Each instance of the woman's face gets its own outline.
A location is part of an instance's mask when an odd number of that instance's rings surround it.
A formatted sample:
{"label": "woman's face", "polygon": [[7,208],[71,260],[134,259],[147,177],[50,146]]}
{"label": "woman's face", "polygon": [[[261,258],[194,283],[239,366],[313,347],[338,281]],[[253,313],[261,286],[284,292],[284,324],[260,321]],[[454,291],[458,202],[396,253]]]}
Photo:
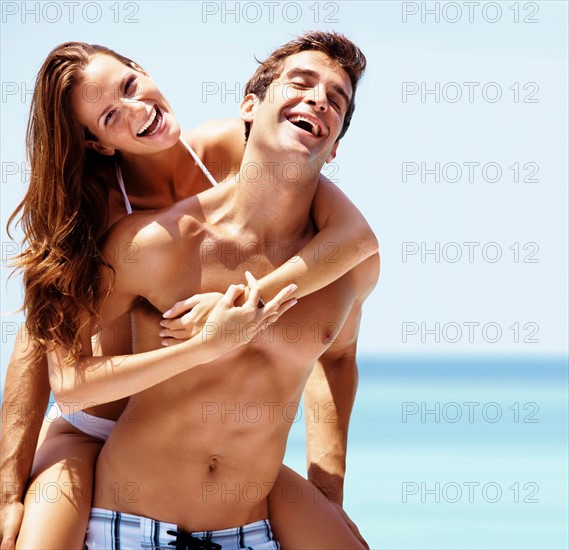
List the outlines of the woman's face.
{"label": "woman's face", "polygon": [[166,150],[176,143],[180,135],[180,128],[169,104],[149,76],[140,69],[136,70],[124,64],[110,55],[101,54],[94,57],[84,71],[82,83],[74,89],[72,96],[73,108],[80,122],[98,139],[93,142],[87,141],[99,153],[112,155],[117,149],[124,155],[148,154]]}

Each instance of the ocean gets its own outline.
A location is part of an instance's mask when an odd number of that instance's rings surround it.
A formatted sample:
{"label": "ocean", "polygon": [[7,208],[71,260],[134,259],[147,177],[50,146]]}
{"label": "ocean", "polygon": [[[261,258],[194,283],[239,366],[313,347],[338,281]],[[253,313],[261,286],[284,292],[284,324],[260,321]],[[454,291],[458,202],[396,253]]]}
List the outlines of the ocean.
{"label": "ocean", "polygon": [[[568,360],[562,357],[465,356],[461,357],[365,357],[358,360],[360,379],[349,435],[344,507],[373,549],[392,550],[454,549],[547,550],[568,548],[569,489],[568,470]],[[305,475],[304,416],[293,425],[285,458],[286,464]]]}
{"label": "ocean", "polygon": [[[359,385],[350,427],[344,506],[373,550],[553,550],[569,548],[568,383],[568,361],[566,357],[538,356],[522,357],[500,356],[408,357],[363,357],[358,359]],[[306,476],[304,414],[299,410],[291,431],[284,463]]]}

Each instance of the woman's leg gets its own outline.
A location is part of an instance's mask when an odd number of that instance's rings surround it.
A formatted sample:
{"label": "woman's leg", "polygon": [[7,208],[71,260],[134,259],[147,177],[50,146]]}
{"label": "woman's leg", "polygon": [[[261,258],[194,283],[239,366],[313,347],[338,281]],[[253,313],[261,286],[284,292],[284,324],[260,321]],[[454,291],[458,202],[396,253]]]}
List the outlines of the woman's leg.
{"label": "woman's leg", "polygon": [[95,463],[103,442],[85,434],[74,428],[60,417],[53,421],[45,420],[40,435],[29,486],[24,502],[25,507],[23,521],[15,548],[28,550],[61,549],[82,549],[90,512]]}
{"label": "woman's leg", "polygon": [[338,505],[327,500],[325,496],[311,483],[283,464],[275,485],[269,496],[269,509],[270,521],[275,539],[280,543],[283,550],[363,549],[368,548],[361,538],[357,537],[349,524],[353,525],[353,529],[357,530],[348,517]]}

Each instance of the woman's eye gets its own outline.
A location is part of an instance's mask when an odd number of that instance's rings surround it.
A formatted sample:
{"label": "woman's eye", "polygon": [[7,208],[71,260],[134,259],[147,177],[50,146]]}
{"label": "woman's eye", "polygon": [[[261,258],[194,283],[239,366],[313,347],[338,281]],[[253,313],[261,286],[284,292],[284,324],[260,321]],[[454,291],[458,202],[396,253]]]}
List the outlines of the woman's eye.
{"label": "woman's eye", "polygon": [[115,112],[115,110],[112,110],[106,115],[104,124],[107,125],[110,121],[112,118]]}

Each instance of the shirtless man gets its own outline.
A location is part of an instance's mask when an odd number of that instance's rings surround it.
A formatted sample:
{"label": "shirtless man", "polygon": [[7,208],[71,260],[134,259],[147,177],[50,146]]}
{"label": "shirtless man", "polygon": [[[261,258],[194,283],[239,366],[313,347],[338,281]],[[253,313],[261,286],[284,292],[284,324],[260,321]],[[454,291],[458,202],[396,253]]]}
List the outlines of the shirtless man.
{"label": "shirtless man", "polygon": [[[362,303],[378,281],[379,261],[375,255],[329,286],[302,299],[267,330],[250,339],[247,327],[216,325],[214,311],[200,334],[178,346],[190,346],[206,364],[187,370],[179,354],[172,357],[171,378],[142,391],[135,389],[145,382],[125,364],[102,359],[100,367],[86,372],[61,366],[64,349],[50,353],[50,380],[57,400],[81,403],[98,388],[118,388],[108,398],[120,398],[121,390],[113,381],[120,371],[121,385],[131,379],[131,410],[136,410],[136,422],[119,422],[103,448],[97,466],[94,505],[86,541],[89,549],[110,547],[114,540],[128,549],[149,542],[166,546],[175,539],[176,548],[277,548],[268,525],[268,496],[280,468],[293,418],[291,403],[297,403],[316,360],[354,355]],[[186,295],[223,290],[248,272],[259,278],[294,255],[316,233],[309,212],[322,166],[334,158],[339,141],[350,122],[356,85],[366,63],[360,51],[345,38],[334,34],[315,32],[299,37],[276,51],[261,65],[248,84],[240,113],[250,131],[241,169],[235,179],[152,215],[138,214],[125,218],[114,227],[105,246],[115,275],[104,274],[113,288],[103,305],[101,321],[104,326],[129,310],[134,310],[142,352],[160,347],[161,339],[155,335],[156,315]],[[346,525],[338,524],[337,548],[355,546]],[[137,250],[136,263],[122,261],[115,255],[127,242]],[[248,343],[217,359],[220,343],[236,339]],[[318,524],[305,547],[318,547]],[[257,412],[253,421],[244,407],[250,403]],[[235,296],[243,291],[234,286]]]}

